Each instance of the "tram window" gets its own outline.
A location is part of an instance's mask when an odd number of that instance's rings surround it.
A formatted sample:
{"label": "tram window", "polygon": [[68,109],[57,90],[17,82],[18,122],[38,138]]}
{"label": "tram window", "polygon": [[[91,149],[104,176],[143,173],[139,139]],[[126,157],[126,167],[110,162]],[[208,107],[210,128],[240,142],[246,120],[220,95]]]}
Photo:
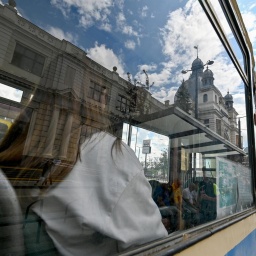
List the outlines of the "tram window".
{"label": "tram window", "polygon": [[[210,1],[213,6],[217,16],[224,30],[231,45],[241,66],[243,68],[245,67],[244,56],[242,51],[229,25],[221,8],[219,1],[215,0],[210,0]],[[239,4],[239,1],[238,2]]]}
{"label": "tram window", "polygon": [[[74,255],[81,254],[99,255],[103,252],[111,255],[176,234],[182,234],[195,227],[199,230],[217,220],[223,221],[227,217],[253,207],[252,174],[252,162],[250,151],[250,129],[247,120],[249,106],[246,79],[242,79],[204,12],[201,1],[140,1],[82,1],[42,1],[39,12],[37,2],[25,0],[14,8],[14,0],[4,5],[0,4],[0,24],[9,24],[1,28],[4,40],[0,40],[0,118],[11,122],[7,130],[4,122],[0,122],[1,134],[8,134],[0,144],[0,173],[1,185],[0,209],[4,209],[0,216],[0,234],[3,234],[4,253],[41,254],[45,252]],[[10,51],[18,40],[19,51],[27,50],[21,45],[30,45],[37,53],[27,51],[34,63],[40,64],[34,73],[40,74],[44,67],[43,77],[35,76],[26,70],[13,68]],[[5,83],[11,84],[16,91],[3,94]],[[241,60],[241,50],[234,46],[235,55]],[[25,14],[20,17],[19,11]]]}

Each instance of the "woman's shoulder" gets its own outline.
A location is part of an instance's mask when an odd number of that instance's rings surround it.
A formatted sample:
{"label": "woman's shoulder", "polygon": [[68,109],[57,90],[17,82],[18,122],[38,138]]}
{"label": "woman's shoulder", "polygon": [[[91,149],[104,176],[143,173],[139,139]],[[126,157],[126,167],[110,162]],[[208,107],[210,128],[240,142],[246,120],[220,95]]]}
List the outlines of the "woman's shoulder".
{"label": "woman's shoulder", "polygon": [[137,170],[142,170],[142,166],[140,163],[133,150],[125,143],[122,140],[107,132],[99,132],[94,134],[89,138],[85,142],[82,147],[82,155],[85,153],[95,157],[95,156],[102,161],[106,161],[106,159],[113,160],[116,166],[121,166],[123,170],[128,166],[132,167]]}

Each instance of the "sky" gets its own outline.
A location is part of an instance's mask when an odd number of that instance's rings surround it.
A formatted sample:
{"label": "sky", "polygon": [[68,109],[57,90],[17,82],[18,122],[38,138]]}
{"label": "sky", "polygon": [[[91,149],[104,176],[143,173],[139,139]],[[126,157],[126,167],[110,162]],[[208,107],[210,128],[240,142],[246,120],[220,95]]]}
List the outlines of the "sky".
{"label": "sky", "polygon": [[[196,51],[194,46],[198,46],[200,59],[205,63],[209,60],[214,60],[214,65],[210,66],[215,78],[214,83],[224,97],[228,92],[233,95],[235,108],[242,117],[245,113],[245,101],[243,83],[226,53],[224,48],[219,40],[197,0],[125,0],[38,0],[34,1],[28,0],[16,0],[18,13],[23,17],[58,38],[67,40],[85,51],[88,56],[110,70],[115,66],[120,76],[127,80],[127,72],[131,73],[132,77],[145,84],[145,75],[142,70],[146,70],[149,77],[150,84],[154,83],[150,91],[154,97],[162,102],[169,99],[173,103],[175,93],[183,80],[188,78],[189,74],[181,75],[181,70],[191,68],[192,61],[196,58]],[[256,4],[250,0],[237,0],[254,49],[254,55],[256,55]],[[239,63],[243,64],[241,52],[228,26],[222,18],[223,14],[218,4],[218,0],[210,0],[217,14],[222,21],[222,25],[239,59]],[[4,4],[8,1],[0,0],[0,3]]]}

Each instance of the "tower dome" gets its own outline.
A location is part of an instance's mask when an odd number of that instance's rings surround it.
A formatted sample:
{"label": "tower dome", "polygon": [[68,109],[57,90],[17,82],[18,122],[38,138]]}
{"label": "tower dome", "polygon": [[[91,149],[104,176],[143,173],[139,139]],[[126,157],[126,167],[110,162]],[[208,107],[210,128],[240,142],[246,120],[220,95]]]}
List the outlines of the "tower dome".
{"label": "tower dome", "polygon": [[225,101],[232,101],[233,103],[233,97],[230,93],[229,95],[229,91],[228,91],[226,96],[224,97]]}
{"label": "tower dome", "polygon": [[208,70],[208,65],[207,68],[203,73],[202,80],[202,84],[204,87],[208,86],[212,86],[213,84],[214,76],[213,78],[213,73],[209,68]]}
{"label": "tower dome", "polygon": [[226,96],[224,97],[225,103],[225,104],[228,109],[233,108],[233,97],[230,93],[229,95],[229,91],[228,91]]}
{"label": "tower dome", "polygon": [[203,78],[213,78],[213,73],[209,68],[208,70],[208,65],[207,68],[204,72],[203,74]]}
{"label": "tower dome", "polygon": [[197,57],[192,63],[191,72],[192,70],[191,78],[195,78],[196,76],[197,75],[202,77],[204,66],[202,60]]}
{"label": "tower dome", "polygon": [[197,57],[193,62],[192,65],[191,70],[193,71],[199,69],[203,69],[204,66],[202,60]]}

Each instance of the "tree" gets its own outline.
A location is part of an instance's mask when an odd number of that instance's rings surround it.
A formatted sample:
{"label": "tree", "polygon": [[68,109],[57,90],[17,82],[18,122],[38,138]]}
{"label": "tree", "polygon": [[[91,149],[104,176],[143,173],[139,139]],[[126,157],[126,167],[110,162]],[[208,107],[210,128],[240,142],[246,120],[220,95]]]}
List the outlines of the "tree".
{"label": "tree", "polygon": [[163,150],[160,157],[153,160],[151,158],[147,163],[147,176],[156,177],[156,178],[160,178],[160,176],[167,178],[168,174],[168,153],[166,148],[165,150]]}
{"label": "tree", "polygon": [[192,105],[190,95],[185,85],[184,79],[181,85],[176,94],[176,98],[175,105],[180,108],[184,111],[188,113],[192,110]]}

